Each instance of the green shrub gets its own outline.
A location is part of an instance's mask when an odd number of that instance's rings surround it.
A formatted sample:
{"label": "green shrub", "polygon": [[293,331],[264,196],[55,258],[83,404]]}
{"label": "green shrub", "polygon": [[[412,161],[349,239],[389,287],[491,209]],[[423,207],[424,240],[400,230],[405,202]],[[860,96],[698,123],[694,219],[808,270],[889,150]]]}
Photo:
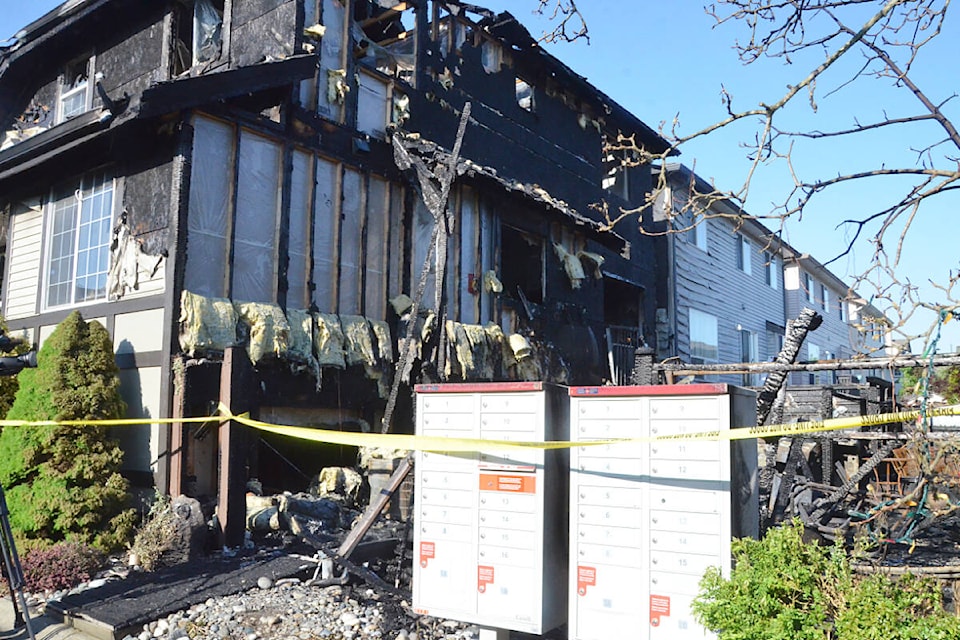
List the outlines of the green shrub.
{"label": "green shrub", "polygon": [[[102,426],[9,426],[0,433],[0,481],[6,489],[11,525],[17,538],[29,547],[68,540],[92,544],[105,551],[122,548],[129,539],[136,517],[135,511],[126,508],[129,501],[127,482],[119,473],[123,453]],[[7,418],[14,420],[97,420],[123,417],[126,408],[119,394],[119,380],[110,335],[98,322],[87,323],[74,311],[57,328],[45,342],[38,355],[38,368],[23,370],[19,375],[19,389]]]}
{"label": "green shrub", "polygon": [[[0,376],[0,417],[5,417],[12,405],[16,393],[19,386],[18,380],[18,376]],[[11,352],[0,352],[0,356],[9,356],[23,354],[30,350],[30,345],[24,344],[16,346]],[[0,317],[0,332],[6,333],[8,328],[4,320]]]}
{"label": "green shrub", "polygon": [[705,627],[718,631],[720,640],[895,640],[960,638],[960,618],[944,611],[938,584],[933,581],[907,576],[897,580],[880,575],[862,577],[854,576],[845,550],[839,545],[827,547],[803,542],[803,525],[796,523],[768,531],[762,540],[742,539],[733,542],[734,567],[728,580],[712,567],[701,581],[700,592],[693,605],[694,614]]}
{"label": "green shrub", "polygon": [[104,562],[103,556],[96,548],[74,542],[63,542],[44,548],[34,548],[27,551],[22,561],[22,567],[26,590],[36,593],[68,589],[91,579]]}

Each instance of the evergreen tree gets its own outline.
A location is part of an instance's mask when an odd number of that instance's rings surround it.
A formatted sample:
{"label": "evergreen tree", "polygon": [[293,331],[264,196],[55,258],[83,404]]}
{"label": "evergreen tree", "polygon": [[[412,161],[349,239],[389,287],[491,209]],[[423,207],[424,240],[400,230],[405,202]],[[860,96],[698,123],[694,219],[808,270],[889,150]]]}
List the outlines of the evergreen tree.
{"label": "evergreen tree", "polygon": [[[0,481],[6,489],[11,524],[17,537],[31,545],[42,545],[67,539],[92,544],[106,551],[120,547],[129,539],[135,519],[135,511],[126,508],[129,498],[127,481],[119,474],[122,452],[114,441],[107,437],[107,429],[99,426],[57,426],[6,427],[0,434]],[[12,420],[97,420],[118,418],[124,416],[125,406],[119,392],[119,380],[110,337],[105,328],[97,322],[86,323],[76,310],[58,326],[40,349],[37,369],[26,369],[19,374],[19,389],[7,417]]]}

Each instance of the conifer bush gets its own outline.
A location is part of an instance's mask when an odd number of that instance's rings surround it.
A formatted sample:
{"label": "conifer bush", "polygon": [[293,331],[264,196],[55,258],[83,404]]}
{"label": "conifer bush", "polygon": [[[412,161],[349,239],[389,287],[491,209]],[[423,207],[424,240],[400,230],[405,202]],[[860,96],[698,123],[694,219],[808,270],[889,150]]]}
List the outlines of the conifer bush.
{"label": "conifer bush", "polygon": [[[17,538],[28,546],[46,546],[64,539],[89,544],[108,552],[123,547],[129,539],[136,519],[135,510],[126,508],[129,502],[128,483],[119,473],[123,453],[101,426],[58,426],[9,426],[0,433],[0,481],[6,489],[11,525]],[[98,420],[119,418],[124,415],[125,405],[119,393],[119,380],[110,335],[98,322],[86,323],[78,312],[73,312],[56,329],[44,343],[38,355],[38,368],[23,370],[19,375],[19,388],[7,417],[12,420]]]}
{"label": "conifer bush", "polygon": [[762,540],[742,539],[733,542],[734,567],[727,579],[715,568],[710,568],[700,583],[700,592],[693,604],[694,614],[705,627],[717,631],[720,640],[943,640],[960,638],[960,617],[944,609],[940,587],[936,581],[908,575],[897,579],[882,575],[859,576],[853,573],[846,550],[839,544],[829,547],[803,542],[803,524],[796,522],[768,531]]}

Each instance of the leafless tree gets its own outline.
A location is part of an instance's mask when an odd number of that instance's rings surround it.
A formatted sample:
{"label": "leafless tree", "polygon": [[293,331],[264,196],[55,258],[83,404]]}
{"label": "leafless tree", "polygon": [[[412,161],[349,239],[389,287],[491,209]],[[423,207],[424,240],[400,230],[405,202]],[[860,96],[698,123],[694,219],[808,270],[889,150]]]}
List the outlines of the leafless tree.
{"label": "leafless tree", "polygon": [[576,4],[576,0],[537,0],[538,4],[536,12],[553,20],[554,28],[541,36],[540,40],[547,43],[562,42],[572,42],[582,38],[589,42],[588,28],[584,18]]}
{"label": "leafless tree", "polygon": [[[772,58],[784,62],[785,90],[746,109],[725,88],[721,88],[723,115],[715,122],[694,132],[682,132],[678,118],[661,125],[661,134],[671,142],[670,150],[652,155],[626,136],[610,142],[609,151],[650,164],[664,164],[673,152],[727,128],[749,126],[748,156],[751,162],[739,187],[702,190],[691,184],[691,193],[673,213],[682,230],[718,213],[709,205],[723,199],[743,207],[757,175],[777,163],[786,168],[794,184],[770,211],[750,211],[751,216],[763,219],[778,233],[789,219],[799,219],[822,203],[825,193],[858,183],[868,188],[879,180],[888,180],[902,188],[900,195],[872,210],[849,212],[836,226],[847,234],[848,244],[837,256],[820,256],[828,264],[849,253],[857,242],[869,241],[872,253],[869,265],[855,280],[853,288],[872,298],[874,305],[887,311],[897,329],[923,309],[936,311],[941,319],[958,308],[958,270],[952,267],[929,282],[940,300],[925,299],[916,283],[903,276],[900,266],[904,242],[919,216],[960,186],[960,134],[949,109],[955,108],[957,83],[953,60],[932,60],[920,56],[942,34],[951,0],[719,0],[705,7],[719,27],[732,27],[744,36],[735,45],[742,63],[750,66]],[[842,139],[855,146],[866,135],[901,135],[907,127],[914,141],[898,167],[882,163],[825,176],[799,170],[795,148],[797,144]],[[793,130],[785,124],[800,108],[814,111],[849,107],[850,94],[868,82],[884,83],[909,96],[914,110],[864,123],[843,112],[850,125],[831,130]],[[661,172],[658,184],[640,208],[605,210],[610,227],[623,218],[647,213],[666,188],[667,173]],[[921,73],[921,65],[940,64],[940,74]],[[943,256],[939,264],[957,265],[956,256]],[[909,339],[927,335],[900,331],[897,337]],[[927,334],[940,326],[934,321]]]}

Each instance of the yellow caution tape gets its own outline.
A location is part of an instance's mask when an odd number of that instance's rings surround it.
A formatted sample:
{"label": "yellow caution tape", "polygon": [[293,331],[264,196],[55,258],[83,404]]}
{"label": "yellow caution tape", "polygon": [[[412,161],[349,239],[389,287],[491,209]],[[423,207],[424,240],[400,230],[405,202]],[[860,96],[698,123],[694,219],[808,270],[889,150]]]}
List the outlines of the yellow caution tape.
{"label": "yellow caution tape", "polygon": [[[220,411],[228,418],[252,428],[276,434],[318,442],[363,447],[372,447],[453,453],[534,449],[549,450],[594,446],[677,440],[741,440],[753,438],[784,436],[840,430],[918,420],[922,415],[920,411],[912,411],[771,425],[658,436],[581,441],[513,441],[450,437],[346,432],[278,425],[253,420],[246,416],[234,416],[221,404]],[[927,417],[960,415],[960,404],[926,411]]]}
{"label": "yellow caution tape", "polygon": [[[126,426],[152,424],[222,423],[230,420],[261,431],[321,443],[363,447],[377,447],[394,449],[457,453],[521,450],[551,450],[609,445],[679,440],[735,440],[798,435],[914,421],[921,419],[922,411],[910,411],[792,423],[655,436],[581,441],[516,441],[416,435],[346,432],[323,429],[274,424],[251,419],[248,414],[235,415],[221,403],[218,416],[179,418],[139,418],[104,420],[27,421],[15,420],[0,420],[0,427],[15,426]],[[926,410],[927,417],[960,415],[960,404]]]}

